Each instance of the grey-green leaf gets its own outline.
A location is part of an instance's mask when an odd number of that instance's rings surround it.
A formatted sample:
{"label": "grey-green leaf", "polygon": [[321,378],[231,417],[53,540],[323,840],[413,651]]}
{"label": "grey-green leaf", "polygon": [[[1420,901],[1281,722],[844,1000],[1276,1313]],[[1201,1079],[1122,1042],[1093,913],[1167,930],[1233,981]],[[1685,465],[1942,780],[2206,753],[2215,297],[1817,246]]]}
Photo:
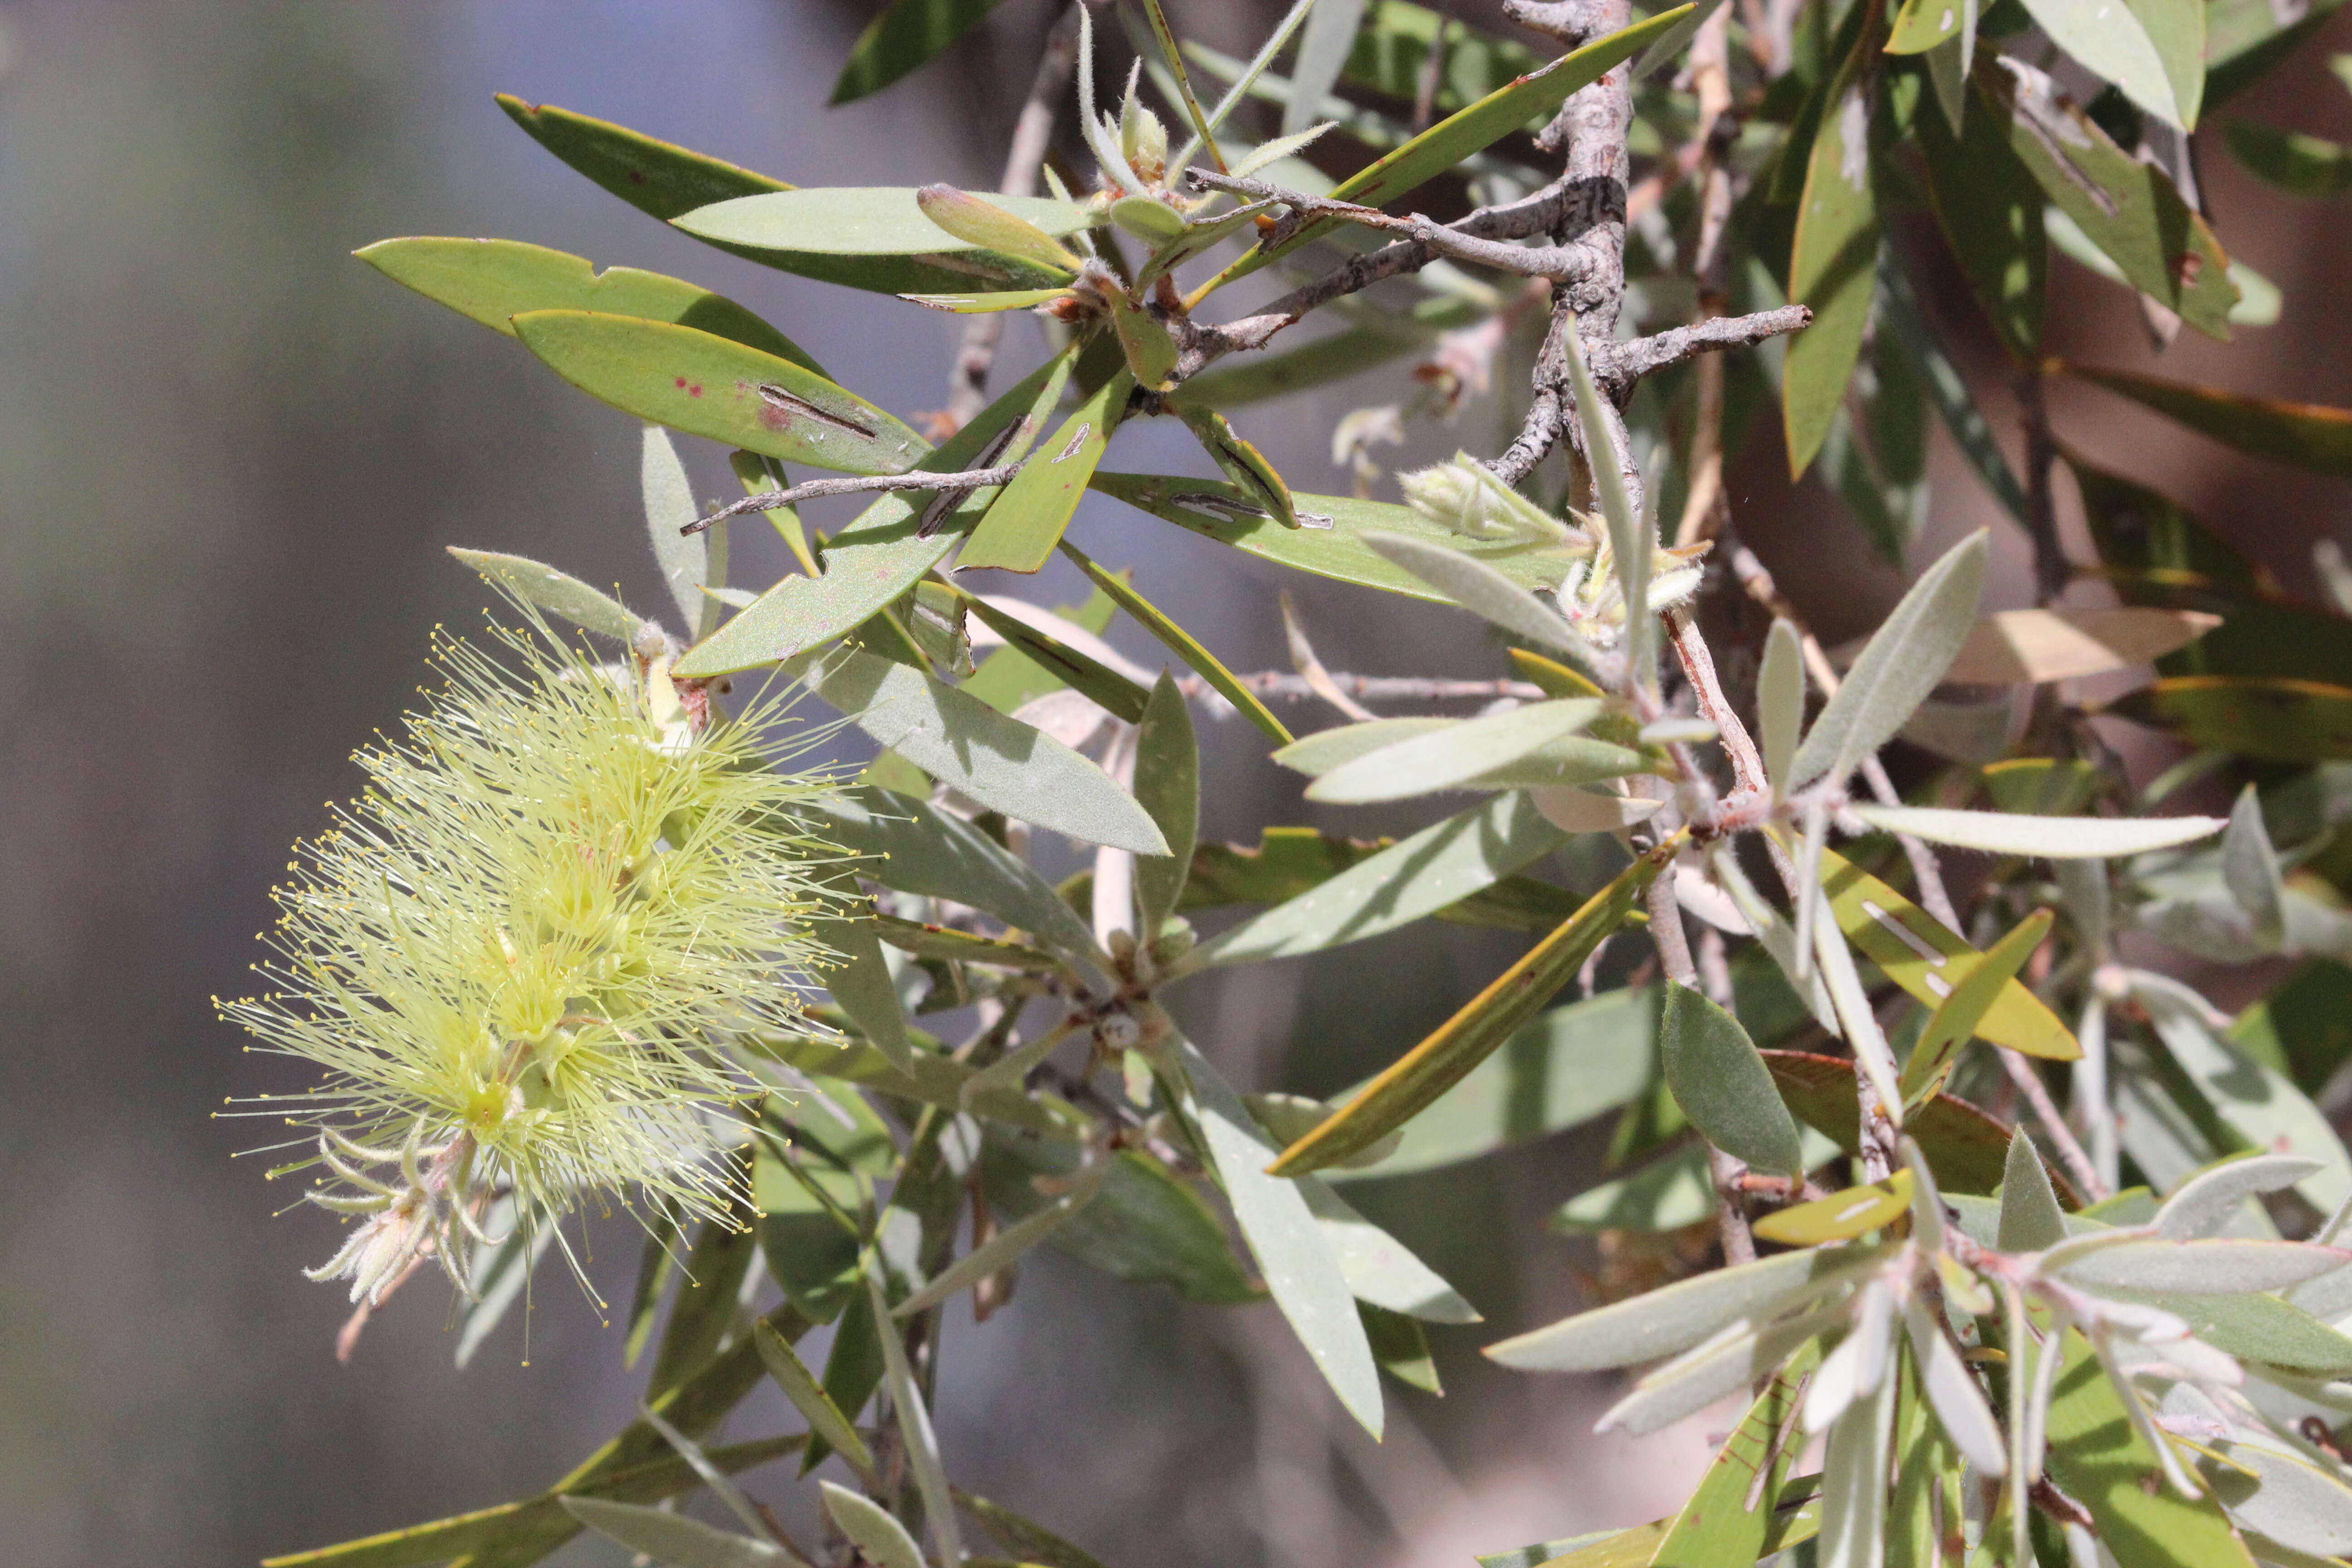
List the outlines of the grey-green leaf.
{"label": "grey-green leaf", "polygon": [[1782,786],[1796,754],[1804,715],[1805,681],[1801,637],[1790,621],[1776,618],[1768,637],[1758,681],[1758,699],[1760,738],[1767,778],[1777,787]]}
{"label": "grey-green leaf", "polygon": [[1675,1100],[1695,1126],[1717,1147],[1759,1170],[1798,1177],[1803,1173],[1798,1129],[1752,1039],[1732,1015],[1693,989],[1670,981],[1666,984],[1661,1021],[1661,1057],[1665,1076]]}
{"label": "grey-green leaf", "polygon": [[2006,1159],[1999,1216],[1998,1247],[2005,1253],[2043,1251],[2066,1238],[2066,1227],[2063,1214],[2047,1173],[2026,1131],[2021,1127],[2012,1133]]}
{"label": "grey-green leaf", "polygon": [[1169,845],[1147,812],[1101,769],[1068,746],[921,672],[856,648],[843,647],[811,667],[810,686],[887,750],[893,751],[986,807],[1086,842],[1150,855],[1167,855]]}
{"label": "grey-green leaf", "polygon": [[1196,1049],[1186,1042],[1180,1047],[1183,1073],[1192,1089],[1194,1114],[1244,1236],[1275,1300],[1344,1406],[1377,1438],[1383,1424],[1378,1368],[1354,1303],[1353,1293],[1297,1182],[1268,1175],[1264,1168],[1278,1154],[1235,1092]]}
{"label": "grey-green leaf", "polygon": [[1931,842],[1997,854],[2041,857],[2054,859],[2112,858],[2173,847],[2210,837],[2225,825],[2221,819],[2202,817],[2147,818],[2056,817],[1929,807],[1888,806],[1856,804],[1853,809],[1864,822],[1885,832],[1910,834]]}
{"label": "grey-green leaf", "polygon": [[1454,603],[1506,630],[1554,649],[1574,652],[1576,640],[1565,619],[1537,599],[1534,595],[1486,563],[1445,544],[1399,534],[1370,532],[1364,535],[1363,543],[1388,562],[1417,577]]}
{"label": "grey-green leaf", "polygon": [[1136,889],[1143,921],[1142,935],[1150,939],[1175,909],[1186,881],[1197,837],[1199,809],[1199,757],[1188,703],[1171,675],[1163,671],[1149,700],[1136,738],[1135,796],[1160,827],[1170,847],[1166,857],[1139,857],[1135,867]]}
{"label": "grey-green leaf", "polygon": [[645,623],[615,600],[553,567],[520,556],[452,547],[448,552],[488,580],[507,587],[528,602],[588,630],[628,642]]}
{"label": "grey-green leaf", "polygon": [[640,464],[641,489],[649,538],[658,564],[691,640],[715,628],[719,605],[701,592],[709,583],[709,554],[704,533],[684,534],[679,531],[698,520],[698,510],[688,478],[666,429],[650,423],[645,426]]}
{"label": "grey-green leaf", "polygon": [[1449,1284],[1398,1241],[1348,1204],[1318,1175],[1296,1178],[1301,1193],[1322,1229],[1323,1237],[1356,1299],[1406,1316],[1446,1324],[1481,1321],[1480,1313]]}
{"label": "grey-green leaf", "polygon": [[1870,641],[1805,738],[1781,786],[1785,794],[1825,777],[1832,784],[1843,782],[1862,761],[1891,738],[1941,679],[1974,626],[1985,567],[1987,535],[1979,530],[1943,556],[1915,584]]}
{"label": "grey-green leaf", "polygon": [[1308,799],[1333,804],[1370,803],[1411,797],[1465,786],[1486,774],[1518,763],[1548,745],[1577,733],[1601,714],[1602,703],[1596,699],[1564,699],[1537,702],[1466,721],[1378,749],[1324,773],[1306,793]]}
{"label": "grey-green leaf", "polygon": [[2158,1232],[2170,1239],[2189,1239],[2210,1236],[2220,1230],[2248,1198],[2286,1188],[2325,1168],[2321,1162],[2298,1155],[2255,1154],[2222,1162],[2193,1176],[2172,1194],[2158,1211],[2155,1223]]}
{"label": "grey-green leaf", "polygon": [[2278,858],[2269,837],[2253,784],[2246,784],[2234,804],[2221,844],[2221,865],[2224,882],[2233,900],[2248,914],[2257,939],[2266,947],[2276,948],[2285,937],[2284,881]]}
{"label": "grey-green leaf", "polygon": [[1521,1371],[1557,1373],[1601,1371],[1669,1356],[1692,1348],[1737,1320],[1762,1318],[1834,1290],[1884,1259],[1892,1247],[1831,1247],[1790,1252],[1703,1274],[1488,1346],[1484,1353],[1495,1361]]}
{"label": "grey-green leaf", "polygon": [[903,1524],[874,1500],[829,1480],[820,1480],[821,1498],[828,1516],[866,1558],[878,1568],[925,1568],[919,1548]]}
{"label": "grey-green leaf", "polygon": [[[845,255],[933,255],[977,250],[971,241],[950,236],[926,216],[912,187],[820,187],[766,193],[735,198],[696,209],[672,220],[677,227],[704,239],[764,250]],[[1084,206],[1051,198],[992,195],[989,202],[1053,237],[1069,234],[1087,226],[1093,220]]]}
{"label": "grey-green leaf", "polygon": [[578,1521],[632,1552],[640,1552],[668,1568],[791,1568],[797,1561],[774,1544],[719,1530],[666,1510],[591,1497],[566,1496],[560,1500],[564,1510]]}
{"label": "grey-green leaf", "polygon": [[1547,820],[1522,794],[1509,793],[1423,829],[1197,949],[1203,963],[1225,963],[1302,954],[1372,937],[1408,924],[1509,877],[1564,843],[1570,837]]}

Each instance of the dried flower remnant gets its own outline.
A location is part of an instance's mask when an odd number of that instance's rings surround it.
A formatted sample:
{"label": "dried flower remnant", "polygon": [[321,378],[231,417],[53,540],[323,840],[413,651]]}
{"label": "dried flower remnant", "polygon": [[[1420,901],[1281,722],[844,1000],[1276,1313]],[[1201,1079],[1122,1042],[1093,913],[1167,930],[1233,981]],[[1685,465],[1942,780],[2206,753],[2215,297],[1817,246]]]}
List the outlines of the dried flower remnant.
{"label": "dried flower remnant", "polygon": [[531,627],[497,632],[511,660],[445,636],[436,650],[446,680],[404,733],[356,753],[370,785],[327,833],[299,848],[262,973],[278,989],[221,1006],[268,1048],[318,1063],[328,1076],[315,1090],[268,1104],[315,1132],[325,1180],[304,1196],[362,1223],[313,1279],[350,1278],[354,1300],[372,1307],[428,1257],[469,1291],[467,1257],[493,1196],[509,1192],[523,1223],[545,1223],[597,1192],[631,1205],[641,1193],[702,1215],[723,1208],[730,1181],[714,1153],[735,1140],[727,1113],[751,1088],[725,1055],[729,1038],[747,1029],[803,1027],[799,983],[830,964],[809,923],[830,907],[836,850],[811,826],[830,779],[772,769],[760,743],[782,705],[768,700],[733,721],[712,718],[707,690],[669,678],[670,643],[651,626],[626,663],[601,667],[530,612]]}

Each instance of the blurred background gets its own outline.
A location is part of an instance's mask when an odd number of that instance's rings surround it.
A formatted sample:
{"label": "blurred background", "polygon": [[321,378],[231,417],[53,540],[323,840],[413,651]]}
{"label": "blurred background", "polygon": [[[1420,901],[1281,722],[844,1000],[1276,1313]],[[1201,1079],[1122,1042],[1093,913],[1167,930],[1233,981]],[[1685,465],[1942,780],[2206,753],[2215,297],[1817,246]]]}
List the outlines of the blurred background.
{"label": "blurred background", "polygon": [[[638,1382],[619,1369],[619,1334],[551,1272],[531,1314],[458,1373],[438,1286],[404,1292],[339,1366],[341,1292],[298,1278],[335,1245],[325,1215],[270,1216],[288,1195],[235,1152],[266,1135],[214,1111],[289,1079],[213,1017],[209,997],[240,991],[287,848],[358,782],[348,754],[412,699],[434,624],[478,625],[486,592],[442,552],[451,542],[526,554],[661,603],[638,512],[635,422],[561,385],[518,346],[383,280],[348,252],[393,234],[499,235],[694,279],[749,304],[900,416],[942,406],[956,322],[880,297],[828,290],[703,248],[609,197],[541,153],[492,105],[499,89],[607,118],[800,183],[994,185],[1014,102],[1050,18],[1044,0],[1010,0],[948,60],[859,105],[821,107],[869,6],[861,0],[312,0],[206,5],[45,0],[0,11],[0,1507],[17,1564],[236,1563],[508,1500],[539,1489],[629,1417]],[[1391,1438],[1378,1450],[1346,1426],[1270,1307],[1208,1310],[1081,1273],[1047,1255],[1024,1267],[1015,1304],[979,1331],[956,1310],[941,1386],[943,1440],[958,1478],[1066,1533],[1117,1566],[1437,1563],[1654,1515],[1705,1458],[1706,1435],[1688,1426],[1639,1445],[1587,1436],[1605,1387],[1486,1374],[1474,1352],[1490,1331],[1438,1331],[1447,1400],[1391,1391]],[[1244,1085],[1329,1092],[1391,1058],[1509,960],[1516,940],[1444,926],[1244,975],[1185,1000],[1189,1031]],[[1571,1310],[1594,1258],[1540,1222],[1598,1170],[1597,1137],[1580,1135],[1423,1180],[1353,1190],[1507,1331]],[[2216,149],[2203,169],[2222,236],[2285,292],[2285,325],[2222,346],[2184,334],[2166,374],[2314,402],[2352,405],[2342,205],[2302,202],[2254,184]],[[2343,486],[2239,458],[2085,390],[2060,388],[2057,430],[2107,466],[2173,492],[2303,591],[2314,539],[2347,536]],[[1831,642],[1865,631],[1901,585],[1824,491],[1789,489],[1777,442],[1755,441],[1732,477],[1739,529]],[[1076,533],[1242,669],[1286,666],[1271,572],[1096,498]],[[1462,617],[1293,579],[1325,662],[1360,673],[1502,674],[1492,650]],[[1236,723],[1211,731],[1205,834],[1250,841],[1268,820],[1386,832],[1415,818],[1307,809]],[[1328,433],[1349,408],[1394,399],[1395,370],[1252,412],[1244,429],[1302,489],[1344,489]],[[2060,261],[2049,309],[2056,352],[2137,368],[2152,357],[2128,296]],[[2231,111],[2344,140],[2352,105],[2324,63],[2352,42],[2342,16]],[[1997,605],[2026,602],[2024,544],[1942,446],[1919,563],[1978,525],[1995,529]],[[1275,11],[1256,0],[1176,0],[1180,28],[1245,54]],[[1393,458],[1496,448],[1505,415],[1493,396]],[[2000,426],[2012,427],[1990,339],[1932,300]],[[1112,468],[1200,471],[1181,430],[1123,432]],[[637,1239],[612,1222],[593,1267],[625,1300]],[[722,452],[687,454],[703,495],[730,492]],[[1016,321],[1001,370],[1034,363],[1042,342]],[[775,1430],[782,1403],[747,1405],[731,1431]],[[782,564],[751,552],[736,580],[764,584]],[[1051,605],[1075,586],[1053,572],[1023,591]],[[1160,651],[1118,627],[1113,638],[1155,666]],[[584,1542],[563,1562],[619,1562]]]}

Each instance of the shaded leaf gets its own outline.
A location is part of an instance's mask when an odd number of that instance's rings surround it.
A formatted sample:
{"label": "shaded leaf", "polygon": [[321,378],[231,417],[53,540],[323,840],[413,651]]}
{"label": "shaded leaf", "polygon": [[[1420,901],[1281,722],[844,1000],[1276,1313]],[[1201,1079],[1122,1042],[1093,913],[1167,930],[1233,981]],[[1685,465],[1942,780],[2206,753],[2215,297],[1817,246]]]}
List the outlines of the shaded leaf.
{"label": "shaded leaf", "polygon": [[1828,89],[1819,128],[1811,148],[1790,263],[1789,298],[1811,309],[1812,323],[1790,342],[1783,362],[1782,404],[1791,476],[1801,476],[1827,437],[1857,363],[1878,269],[1879,230],[1872,177],[1869,142],[1874,86],[1869,68],[1879,48],[1875,21],[1865,27]]}
{"label": "shaded leaf", "polygon": [[630,1551],[641,1552],[669,1568],[779,1568],[797,1561],[774,1544],[719,1529],[664,1510],[594,1498],[564,1498],[562,1505],[573,1518]]}
{"label": "shaded leaf", "polygon": [[1094,763],[1061,742],[918,670],[845,647],[810,668],[810,687],[878,742],[987,807],[1084,841],[1150,854],[1166,854],[1167,843],[1142,807]]}
{"label": "shaded leaf", "polygon": [[2113,705],[2114,711],[2177,730],[2183,738],[2199,748],[2284,762],[2318,762],[2352,758],[2352,688],[2278,677],[2199,676],[2164,679]]}
{"label": "shaded leaf", "polygon": [[1086,490],[1115,426],[1124,416],[1134,379],[1124,371],[1112,376],[1077,408],[997,497],[965,543],[957,569],[996,567],[1025,573],[1036,573],[1051,556]]}
{"label": "shaded leaf", "polygon": [[867,1561],[881,1568],[926,1568],[920,1550],[904,1525],[877,1502],[829,1480],[819,1480],[820,1493],[826,1514]]}
{"label": "shaded leaf", "polygon": [[1574,973],[1595,946],[1623,922],[1637,900],[1670,858],[1676,840],[1643,855],[1431,1035],[1372,1080],[1319,1129],[1286,1149],[1276,1168],[1286,1175],[1320,1169],[1359,1152],[1426,1109],[1505,1042]]}
{"label": "shaded leaf", "polygon": [[2063,362],[2063,370],[2136,401],[2231,447],[2324,474],[2352,478],[2352,411],[2318,405],[2251,396],[2121,371]]}
{"label": "shaded leaf", "polygon": [[1373,552],[1437,591],[1444,597],[1510,633],[1556,649],[1572,650],[1577,643],[1565,619],[1502,572],[1451,543],[1408,536],[1371,532],[1363,541]]}
{"label": "shaded leaf", "polygon": [[1120,720],[1133,724],[1144,717],[1148,694],[1122,671],[1108,667],[1089,652],[1054,637],[1030,618],[1012,613],[999,604],[958,591],[961,605],[1061,683],[1081,693]]}
{"label": "shaded leaf", "polygon": [[2206,224],[2161,170],[2141,163],[2119,147],[2045,75],[2012,58],[2001,57],[1978,71],[1974,79],[1980,99],[2053,205],[2071,219],[2135,286],[2211,337],[2229,338],[2228,317],[2240,293],[2228,276],[2228,258]]}
{"label": "shaded leaf", "polygon": [[532,104],[514,95],[499,93],[495,101],[518,125],[555,156],[612,194],[656,217],[667,220],[697,207],[741,195],[793,189],[789,184],[608,122],[551,105]]}
{"label": "shaded leaf", "polygon": [[1169,855],[1139,858],[1134,870],[1141,933],[1148,941],[1173,913],[1181,899],[1198,837],[1200,761],[1188,705],[1172,677],[1163,672],[1143,713],[1137,738],[1135,794],[1168,840]]}
{"label": "shaded leaf", "polygon": [[2188,645],[2221,622],[2221,617],[2198,612],[2128,606],[2105,609],[2029,609],[2000,612],[1981,621],[1971,630],[1948,671],[1948,679],[1988,685],[2085,678],[2150,663]]}
{"label": "shaded leaf", "polygon": [[[859,626],[897,601],[935,567],[1002,491],[983,489],[938,512],[938,525],[927,538],[920,524],[941,502],[938,492],[887,493],[827,544],[822,577],[789,575],[678,661],[677,673],[704,678],[789,658]],[[1001,461],[1017,460],[1027,453],[1067,383],[1075,355],[1066,353],[1053,358],[1001,396],[914,466],[929,472],[960,472],[992,450]]]}
{"label": "shaded leaf", "polygon": [[1202,963],[1226,963],[1303,954],[1381,934],[1444,908],[1509,876],[1558,847],[1568,837],[1551,824],[1521,795],[1508,793],[1425,829],[1324,880],[1196,950]]}
{"label": "shaded leaf", "polygon": [[1288,743],[1294,737],[1260,699],[1227,669],[1213,655],[1121,578],[1105,571],[1065,539],[1060,546],[1097,587],[1236,708],[1249,721],[1278,743]]}
{"label": "shaded leaf", "polygon": [[2271,184],[2296,195],[2326,198],[2352,188],[2352,148],[2317,137],[2281,130],[2252,121],[2232,119],[2224,128],[2231,149],[2242,164]]}
{"label": "shaded leaf", "polygon": [[798,1356],[791,1344],[771,1330],[762,1328],[754,1331],[754,1341],[770,1374],[810,1426],[812,1434],[822,1438],[863,1477],[874,1474],[874,1458],[854,1425]]}
{"label": "shaded leaf", "polygon": [[[1234,1257],[1221,1221],[1195,1192],[1158,1160],[1130,1149],[1115,1153],[1097,1199],[1051,1234],[1047,1245],[1092,1268],[1129,1282],[1165,1284],[1191,1300],[1213,1302],[1245,1301],[1261,1296]],[[1073,1138],[1012,1136],[992,1129],[983,1142],[983,1165],[991,1202],[1016,1221],[1051,1202],[1030,1184],[1032,1176],[1068,1177],[1082,1165],[1086,1148]]]}
{"label": "shaded leaf", "polygon": [[1479,1313],[1447,1282],[1385,1231],[1370,1221],[1330,1189],[1319,1176],[1298,1177],[1297,1184],[1322,1230],[1326,1244],[1357,1300],[1426,1321],[1460,1324],[1482,1321]]}
{"label": "shaded leaf", "polygon": [[[1919,1144],[1940,1187],[1953,1194],[1990,1194],[2000,1184],[2005,1171],[2008,1129],[1981,1110],[1948,1095],[1937,1095],[1905,1120],[1904,1130]],[[1780,1050],[1761,1052],[1791,1112],[1851,1154],[1859,1152],[1858,1118],[1852,1060]]]}
{"label": "shaded leaf", "polygon": [[1000,0],[893,0],[870,22],[856,41],[827,100],[830,107],[845,104],[877,92],[944,53],[992,11]]}
{"label": "shaded leaf", "polygon": [[1378,1372],[1349,1286],[1298,1184],[1265,1172],[1274,1150],[1239,1098],[1194,1047],[1181,1047],[1181,1069],[1191,1088],[1193,1111],[1237,1221],[1277,1304],[1345,1408],[1376,1437],[1383,1422]]}
{"label": "shaded leaf", "polygon": [[1382,1370],[1406,1384],[1433,1394],[1443,1395],[1444,1390],[1420,1321],[1359,1300],[1358,1308],[1373,1356]]}

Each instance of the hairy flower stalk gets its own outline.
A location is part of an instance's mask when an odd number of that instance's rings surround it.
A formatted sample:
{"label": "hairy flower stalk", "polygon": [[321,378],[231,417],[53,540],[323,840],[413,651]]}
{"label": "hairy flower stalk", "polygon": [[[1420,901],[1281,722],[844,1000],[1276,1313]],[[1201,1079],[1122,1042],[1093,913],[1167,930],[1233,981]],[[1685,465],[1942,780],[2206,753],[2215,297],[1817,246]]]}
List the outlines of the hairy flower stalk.
{"label": "hairy flower stalk", "polygon": [[314,1278],[345,1278],[372,1306],[428,1256],[468,1290],[467,1256],[493,1195],[510,1193],[520,1224],[551,1223],[593,1192],[631,1205],[642,1194],[705,1215],[726,1208],[730,1179],[716,1152],[739,1141],[729,1110],[755,1089],[726,1056],[727,1042],[743,1030],[802,1028],[800,983],[829,963],[809,924],[834,902],[838,852],[809,826],[829,779],[772,769],[760,742],[782,705],[763,700],[737,721],[713,720],[706,691],[668,678],[669,646],[654,626],[628,662],[601,667],[531,613],[531,627],[497,632],[510,659],[444,637],[436,650],[446,680],[403,736],[356,753],[370,783],[328,833],[299,847],[263,973],[278,989],[222,1007],[268,1048],[319,1064],[326,1080],[297,1100],[328,1178],[304,1196],[362,1224]]}

